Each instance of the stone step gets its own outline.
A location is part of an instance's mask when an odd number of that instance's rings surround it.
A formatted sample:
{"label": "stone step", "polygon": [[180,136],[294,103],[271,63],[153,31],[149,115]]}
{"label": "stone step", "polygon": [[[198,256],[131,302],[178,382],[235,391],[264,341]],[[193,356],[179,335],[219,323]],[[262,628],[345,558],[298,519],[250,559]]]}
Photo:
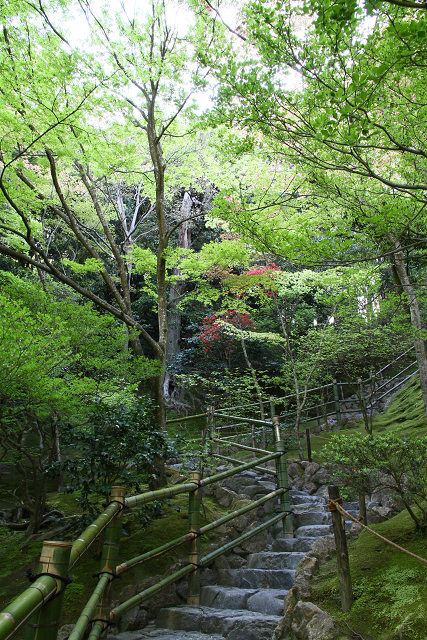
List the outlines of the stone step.
{"label": "stone step", "polygon": [[302,526],[295,530],[294,534],[297,538],[300,537],[319,537],[327,535],[331,533],[331,529],[330,525],[312,525]]}
{"label": "stone step", "polygon": [[290,497],[290,501],[291,505],[310,504],[318,504],[322,506],[326,505],[325,499],[319,496],[310,495],[305,492],[293,490],[289,491]]}
{"label": "stone step", "polygon": [[282,615],[284,599],[289,591],[285,589],[244,589],[214,585],[202,587],[200,604],[206,606],[218,609],[245,609],[270,615]]}
{"label": "stone step", "polygon": [[317,539],[317,537],[308,537],[290,538],[280,537],[285,534],[281,534],[272,542],[272,552],[308,552],[312,545]]}
{"label": "stone step", "polygon": [[311,511],[307,512],[294,515],[292,519],[295,527],[295,529],[303,526],[314,525],[320,525],[329,524],[331,521],[331,516],[329,512],[322,511],[318,511],[314,512]]}
{"label": "stone step", "polygon": [[243,610],[215,609],[210,607],[181,605],[173,608],[165,608],[160,611],[156,621],[157,627],[175,630],[202,632],[206,634],[220,634],[227,640],[270,640],[274,630],[280,621],[280,616],[265,615],[257,612]]}
{"label": "stone step", "polygon": [[268,589],[290,589],[293,584],[295,576],[295,570],[287,569],[272,570],[256,569],[248,569],[221,569],[218,573],[218,577],[217,581],[220,585],[233,587],[255,589],[263,588]]}
{"label": "stone step", "polygon": [[147,640],[151,639],[160,640],[225,640],[222,635],[215,634],[209,635],[197,632],[186,632],[175,630],[171,630],[159,629],[155,627],[154,623],[151,623],[140,631],[126,632],[115,635],[110,634],[106,636],[106,640]]}
{"label": "stone step", "polygon": [[247,569],[296,569],[298,565],[305,556],[304,552],[262,552],[258,553],[254,553],[249,556],[247,565],[246,566]]}

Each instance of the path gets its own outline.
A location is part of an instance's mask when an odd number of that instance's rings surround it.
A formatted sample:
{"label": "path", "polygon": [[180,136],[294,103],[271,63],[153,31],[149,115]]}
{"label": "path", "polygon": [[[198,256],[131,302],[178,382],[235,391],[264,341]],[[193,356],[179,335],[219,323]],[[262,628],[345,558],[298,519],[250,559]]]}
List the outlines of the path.
{"label": "path", "polygon": [[[218,571],[217,584],[201,587],[201,606],[183,606],[161,609],[156,621],[139,631],[121,633],[116,636],[109,636],[107,640],[147,640],[151,638],[159,640],[271,640],[275,628],[282,617],[284,598],[294,582],[296,568],[317,537],[331,534],[330,515],[327,510],[325,498],[291,490],[291,509],[293,513],[294,538],[285,538],[281,532],[264,552],[250,554],[244,567],[237,569],[225,568]],[[268,480],[251,472],[245,472],[242,477],[252,476],[251,484],[241,490],[247,494],[254,493],[257,484],[259,493],[269,493]]]}

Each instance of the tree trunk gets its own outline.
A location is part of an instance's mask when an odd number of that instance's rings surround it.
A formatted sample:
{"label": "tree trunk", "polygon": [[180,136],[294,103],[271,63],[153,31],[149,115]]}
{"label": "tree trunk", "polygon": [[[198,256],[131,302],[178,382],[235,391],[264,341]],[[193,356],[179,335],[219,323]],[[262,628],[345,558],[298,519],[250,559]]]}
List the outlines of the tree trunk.
{"label": "tree trunk", "polygon": [[[246,364],[251,374],[259,403],[261,420],[265,420],[265,415],[261,389],[259,385],[255,370],[252,365],[250,361],[247,353],[245,341],[243,337],[241,337],[241,343],[244,356]],[[265,424],[262,427],[262,448],[265,449],[266,447],[266,441]]]}
{"label": "tree trunk", "polygon": [[422,337],[423,329],[419,304],[413,287],[408,275],[403,251],[400,243],[398,239],[392,237],[395,251],[394,252],[396,270],[400,281],[409,304],[414,344],[419,370],[421,390],[425,409],[426,420],[427,422],[427,356],[424,341]]}
{"label": "tree trunk", "polygon": [[[168,312],[167,353],[166,357],[168,368],[165,375],[164,390],[165,399],[173,399],[179,397],[182,393],[182,384],[178,382],[172,371],[170,369],[180,352],[181,326],[181,313],[177,304],[184,291],[185,284],[181,281],[177,281],[171,285],[169,293]],[[185,191],[183,199],[179,218],[183,221],[179,228],[178,248],[191,249],[191,221],[187,219],[190,215],[192,204],[192,200],[188,191]],[[180,270],[175,268],[173,272],[175,277],[180,275]]]}

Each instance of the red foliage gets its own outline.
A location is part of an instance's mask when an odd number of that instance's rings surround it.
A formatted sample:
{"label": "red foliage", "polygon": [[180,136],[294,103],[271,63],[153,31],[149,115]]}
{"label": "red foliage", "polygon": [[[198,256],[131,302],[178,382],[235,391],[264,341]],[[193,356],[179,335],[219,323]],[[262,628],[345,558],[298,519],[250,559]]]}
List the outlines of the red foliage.
{"label": "red foliage", "polygon": [[204,352],[208,352],[213,345],[220,342],[229,354],[234,350],[234,338],[225,331],[223,326],[217,322],[221,320],[241,329],[255,328],[253,322],[248,313],[239,313],[234,310],[229,310],[225,313],[221,314],[215,314],[205,317],[201,328],[201,332],[197,339],[202,343]]}

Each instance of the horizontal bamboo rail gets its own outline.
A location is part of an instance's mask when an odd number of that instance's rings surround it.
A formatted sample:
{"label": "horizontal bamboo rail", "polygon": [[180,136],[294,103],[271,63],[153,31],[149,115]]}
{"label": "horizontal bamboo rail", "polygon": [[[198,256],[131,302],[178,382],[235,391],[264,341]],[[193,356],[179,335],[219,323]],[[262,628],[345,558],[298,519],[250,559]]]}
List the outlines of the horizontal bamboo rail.
{"label": "horizontal bamboo rail", "polygon": [[177,581],[192,571],[194,571],[194,565],[187,565],[169,576],[160,581],[156,584],[139,593],[123,603],[112,609],[110,615],[110,620],[114,622],[125,613],[153,595],[163,590],[168,585]]}
{"label": "horizontal bamboo rail", "polygon": [[281,488],[269,493],[261,498],[257,500],[252,502],[248,505],[230,513],[224,516],[219,519],[208,524],[200,528],[200,532],[202,535],[230,521],[235,518],[248,512],[254,509],[275,497],[279,496],[289,490],[286,488]]}
{"label": "horizontal bamboo rail", "polygon": [[172,541],[145,553],[135,557],[119,565],[116,570],[116,574],[118,575],[134,567],[135,566],[151,559],[159,556],[184,543],[193,539],[197,536],[191,532],[172,540]]}
{"label": "horizontal bamboo rail", "polygon": [[74,543],[71,551],[70,562],[70,570],[77,563],[90,546],[103,531],[116,514],[123,506],[118,502],[114,502],[107,506],[107,507],[103,513],[90,525],[86,529]]}
{"label": "horizontal bamboo rail", "polygon": [[55,579],[49,576],[42,576],[14,600],[0,615],[0,637],[4,640],[10,638],[29,621],[29,620],[57,590],[57,583]]}
{"label": "horizontal bamboo rail", "polygon": [[266,450],[248,446],[233,442],[226,441],[222,439],[216,438],[212,438],[213,441],[219,443],[229,446],[232,446],[237,448],[254,452],[269,454],[270,452]]}
{"label": "horizontal bamboo rail", "polygon": [[[236,465],[240,465],[241,461],[225,456],[218,454],[211,454],[215,457],[226,461]],[[251,468],[257,471],[259,471],[265,474],[272,475],[276,475],[276,472],[270,469],[262,467],[256,466],[251,467]]]}
{"label": "horizontal bamboo rail", "polygon": [[172,496],[197,490],[197,485],[194,483],[177,484],[175,486],[148,492],[127,498],[126,497],[125,503],[126,507],[130,508],[150,502],[155,500],[172,497]]}
{"label": "horizontal bamboo rail", "polygon": [[250,418],[235,416],[224,414],[217,414],[217,412],[215,412],[216,417],[222,417],[234,420],[238,422],[244,422],[252,424],[257,424],[271,427],[272,424],[271,421],[261,420]]}
{"label": "horizontal bamboo rail", "polygon": [[255,462],[258,464],[266,462],[275,459],[280,456],[280,453],[275,452],[251,462],[241,465],[237,468],[225,471],[205,479],[200,480],[200,487],[207,486],[213,483],[226,478],[242,471],[250,469],[254,467]]}
{"label": "horizontal bamboo rail", "polygon": [[172,419],[168,419],[166,420],[166,424],[171,424],[176,422],[180,422],[187,421],[194,419],[205,417],[209,414],[206,413],[201,413],[203,414],[199,414]]}
{"label": "horizontal bamboo rail", "polygon": [[216,550],[205,556],[201,560],[201,564],[206,565],[210,563],[218,557],[237,546],[243,542],[255,536],[263,530],[282,520],[284,516],[282,512],[262,524],[223,546]]}
{"label": "horizontal bamboo rail", "polygon": [[[179,580],[192,571],[197,570],[194,566],[189,564],[179,570],[158,583],[134,596],[113,609],[110,614],[110,620],[114,622],[118,619],[125,613],[150,597],[163,590],[166,586]],[[201,558],[201,566],[209,564],[217,557],[245,541],[255,536],[263,530],[271,526],[283,518],[283,514],[279,514],[255,528],[207,555]]]}

